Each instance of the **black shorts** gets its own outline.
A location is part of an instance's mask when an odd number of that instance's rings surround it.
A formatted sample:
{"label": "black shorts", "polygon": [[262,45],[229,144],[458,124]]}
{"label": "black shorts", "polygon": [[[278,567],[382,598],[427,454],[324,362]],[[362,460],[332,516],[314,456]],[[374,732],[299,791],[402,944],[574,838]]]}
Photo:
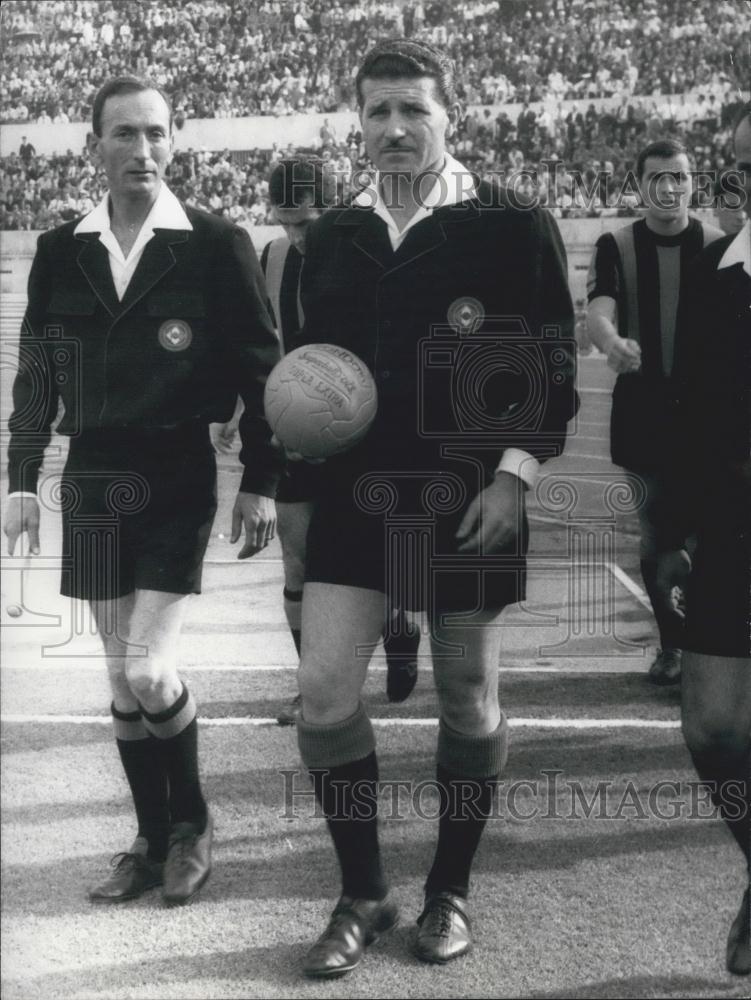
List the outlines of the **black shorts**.
{"label": "black shorts", "polygon": [[314,500],[320,488],[320,477],[322,473],[320,465],[302,461],[288,461],[277,487],[276,500],[281,503],[290,503],[309,502]]}
{"label": "black shorts", "polygon": [[408,610],[427,610],[430,614],[498,610],[525,597],[528,524],[522,515],[516,539],[504,549],[471,556],[458,553],[455,535],[470,501],[493,479],[493,469],[442,458],[431,467],[423,455],[419,466],[390,461],[380,466],[370,463],[370,471],[336,468],[336,462],[327,461],[325,478],[314,508],[307,539],[305,580],[365,588],[385,592],[393,606]]}
{"label": "black shorts", "polygon": [[684,646],[687,650],[708,655],[732,657],[751,657],[751,533],[746,529],[734,532],[712,530],[699,534],[691,571],[686,588],[686,635]]}
{"label": "black shorts", "polygon": [[61,592],[66,596],[90,600],[109,600],[141,588],[179,594],[200,593],[202,565],[216,509],[216,465],[206,426],[185,430],[150,432],[112,431],[88,432],[72,440],[61,483],[63,538]]}

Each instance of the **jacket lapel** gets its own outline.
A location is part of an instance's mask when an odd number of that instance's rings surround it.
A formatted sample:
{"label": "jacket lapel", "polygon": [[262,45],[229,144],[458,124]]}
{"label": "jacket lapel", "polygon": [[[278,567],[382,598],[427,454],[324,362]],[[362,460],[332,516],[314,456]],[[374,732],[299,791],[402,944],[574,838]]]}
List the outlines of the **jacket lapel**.
{"label": "jacket lapel", "polygon": [[189,232],[182,230],[164,230],[156,229],[152,238],[146,245],[140,260],[128,286],[122,301],[118,303],[118,312],[123,313],[129,310],[153,288],[155,284],[175,266],[177,261],[171,245],[187,242]]}
{"label": "jacket lapel", "polygon": [[[353,245],[382,268],[387,269],[392,265],[394,256],[385,222],[381,219],[371,210],[367,211],[352,209],[341,219],[341,224],[351,224],[365,215],[353,237]],[[355,215],[354,219],[349,217]]]}
{"label": "jacket lapel", "polygon": [[110,269],[108,252],[104,245],[100,242],[96,233],[77,234],[75,238],[82,244],[77,257],[77,263],[87,281],[99,300],[111,316],[115,316],[121,308],[118,300]]}

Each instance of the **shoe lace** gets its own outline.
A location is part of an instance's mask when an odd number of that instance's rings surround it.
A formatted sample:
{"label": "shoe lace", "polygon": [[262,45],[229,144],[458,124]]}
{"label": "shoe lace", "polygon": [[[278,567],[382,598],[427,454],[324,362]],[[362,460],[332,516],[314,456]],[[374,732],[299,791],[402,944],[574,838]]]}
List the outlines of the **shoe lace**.
{"label": "shoe lace", "polygon": [[186,860],[196,841],[198,836],[196,832],[190,828],[174,832],[170,840],[169,851],[170,861],[176,864],[183,864]]}
{"label": "shoe lace", "polygon": [[438,932],[440,936],[446,936],[451,932],[453,908],[448,901],[441,900],[437,906]]}
{"label": "shoe lace", "polygon": [[148,868],[147,860],[139,854],[128,852],[119,852],[110,859],[110,864],[116,872],[120,872],[132,868]]}
{"label": "shoe lace", "polygon": [[429,909],[426,909],[418,920],[418,925],[421,925],[429,914],[431,918],[431,932],[441,937],[448,937],[451,932],[453,920],[453,914],[458,910],[450,900],[444,897],[439,897],[434,899]]}

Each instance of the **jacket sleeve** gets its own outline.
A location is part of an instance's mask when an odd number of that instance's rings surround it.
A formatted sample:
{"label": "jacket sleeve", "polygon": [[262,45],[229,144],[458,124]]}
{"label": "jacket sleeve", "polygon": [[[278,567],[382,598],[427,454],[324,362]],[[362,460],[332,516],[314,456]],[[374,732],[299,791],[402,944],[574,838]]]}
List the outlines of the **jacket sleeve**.
{"label": "jacket sleeve", "polygon": [[271,370],[280,359],[279,344],[268,313],[266,291],[258,259],[249,236],[245,230],[236,226],[223,236],[217,249],[217,259],[211,265],[217,282],[215,302],[221,330],[227,341],[229,358],[237,391],[243,400],[244,410],[239,423],[241,442],[240,459],[244,467],[240,490],[273,497],[283,465],[283,452],[271,441],[272,433],[264,414],[263,397],[266,380]]}
{"label": "jacket sleeve", "polygon": [[18,367],[13,386],[13,410],[9,420],[10,439],[8,448],[9,492],[23,491],[35,493],[45,450],[51,439],[51,427],[58,411],[58,394],[46,339],[45,323],[51,287],[50,263],[46,251],[46,233],[39,237],[28,283],[28,302],[20,333]]}
{"label": "jacket sleeve", "polygon": [[542,370],[539,403],[540,408],[536,439],[519,445],[541,462],[562,453],[565,444],[568,422],[578,413],[579,401],[575,386],[576,366],[575,320],[573,304],[569,288],[566,253],[557,223],[549,210],[537,208],[535,214],[537,246],[536,253],[536,276],[534,293],[536,308],[532,333],[540,338]]}

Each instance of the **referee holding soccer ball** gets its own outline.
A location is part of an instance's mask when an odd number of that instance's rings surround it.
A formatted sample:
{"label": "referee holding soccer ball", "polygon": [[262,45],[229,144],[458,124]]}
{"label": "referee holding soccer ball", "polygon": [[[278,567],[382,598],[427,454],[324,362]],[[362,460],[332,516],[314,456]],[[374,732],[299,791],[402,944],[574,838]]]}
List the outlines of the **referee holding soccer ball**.
{"label": "referee holding soccer ball", "polygon": [[10,491],[5,527],[11,554],[22,532],[27,532],[32,553],[39,553],[38,477],[60,401],[65,411],[57,431],[71,438],[61,486],[63,525],[63,594],[88,601],[104,645],[112,696],[112,716],[118,751],[132,793],[139,830],[132,848],[116,856],[114,871],[89,894],[92,901],[111,904],[135,898],[161,884],[166,903],[186,903],[207,879],[211,866],[212,821],[200,785],[195,702],[177,673],[176,652],[188,594],[200,592],[202,562],[216,508],[216,468],[207,425],[230,419],[239,392],[246,406],[240,422],[244,471],[233,513],[232,541],[246,531],[240,559],[262,550],[275,535],[274,493],[282,462],[263,415],[262,397],[266,376],[278,359],[278,343],[269,319],[260,268],[247,232],[207,214],[183,207],[163,182],[172,149],[172,112],[166,96],[150,82],[124,76],[102,86],[93,103],[93,155],[106,172],[110,192],[89,215],[41,235],[30,275],[28,306],[22,330],[9,451]]}
{"label": "referee holding soccer ball", "polygon": [[[304,972],[314,978],[346,974],[361,961],[365,948],[399,919],[381,856],[377,825],[378,765],[373,729],[360,699],[369,657],[383,630],[389,606],[427,612],[440,714],[436,764],[442,806],[414,951],[423,962],[446,963],[468,952],[473,942],[468,899],[470,872],[507,754],[507,724],[498,702],[499,613],[524,594],[527,529],[523,498],[541,460],[561,452],[569,418],[574,414],[573,311],[567,283],[565,254],[553,219],[538,208],[521,209],[505,191],[477,179],[446,152],[446,139],[458,115],[452,62],[429,43],[397,39],[379,44],[366,57],[355,79],[364,138],[378,176],[346,208],[332,209],[309,229],[302,275],[303,342],[337,344],[364,360],[377,381],[379,405],[374,424],[362,443],[325,463],[307,538],[300,675],[302,712],[297,724],[298,745],[328,825],[342,874],[341,894],[329,923],[306,957]],[[469,428],[461,415],[480,396],[486,406]],[[397,530],[406,523],[415,526],[409,538]],[[474,360],[465,379],[468,351]]]}

